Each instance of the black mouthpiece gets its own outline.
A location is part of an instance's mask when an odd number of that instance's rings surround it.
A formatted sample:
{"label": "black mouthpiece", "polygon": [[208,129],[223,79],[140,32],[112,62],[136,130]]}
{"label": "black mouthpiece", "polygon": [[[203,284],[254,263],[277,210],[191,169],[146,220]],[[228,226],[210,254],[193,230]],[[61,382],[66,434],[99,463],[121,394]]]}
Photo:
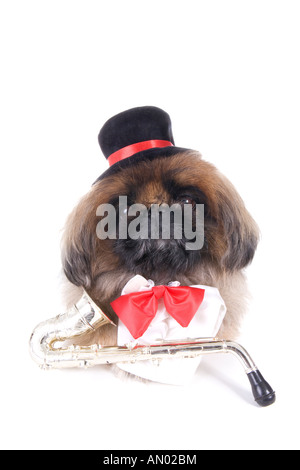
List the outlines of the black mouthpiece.
{"label": "black mouthpiece", "polygon": [[276,399],[275,393],[269,384],[265,380],[259,370],[255,370],[247,374],[252,388],[253,395],[255,400],[260,406],[265,407],[270,405],[274,403]]}

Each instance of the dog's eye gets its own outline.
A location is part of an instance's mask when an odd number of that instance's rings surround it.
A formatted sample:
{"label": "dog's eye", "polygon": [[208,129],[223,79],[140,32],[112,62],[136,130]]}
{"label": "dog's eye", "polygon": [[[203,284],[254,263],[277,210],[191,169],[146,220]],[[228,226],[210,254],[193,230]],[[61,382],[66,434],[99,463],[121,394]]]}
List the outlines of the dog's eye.
{"label": "dog's eye", "polygon": [[196,204],[195,200],[188,196],[183,196],[183,198],[182,196],[178,202],[181,204],[189,204],[193,206],[194,208],[196,205]]}

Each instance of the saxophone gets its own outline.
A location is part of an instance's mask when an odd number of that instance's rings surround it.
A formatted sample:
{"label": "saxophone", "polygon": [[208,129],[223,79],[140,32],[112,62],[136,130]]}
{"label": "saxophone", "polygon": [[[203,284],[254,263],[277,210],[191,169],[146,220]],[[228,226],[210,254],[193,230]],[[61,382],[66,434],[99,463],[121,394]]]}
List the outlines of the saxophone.
{"label": "saxophone", "polygon": [[79,301],[66,312],[37,325],[31,335],[29,345],[32,358],[42,369],[81,367],[89,367],[101,364],[109,364],[140,361],[179,358],[192,358],[200,355],[229,353],[234,355],[240,362],[250,382],[254,398],[258,405],[265,407],[274,403],[276,399],[275,393],[269,384],[265,380],[248,353],[241,345],[233,341],[215,338],[207,338],[185,339],[171,342],[165,341],[160,341],[148,346],[131,343],[124,346],[102,346],[98,344],[88,346],[70,345],[66,346],[62,344],[77,339],[82,335],[95,330],[108,323],[113,323],[96,304],[85,291]]}

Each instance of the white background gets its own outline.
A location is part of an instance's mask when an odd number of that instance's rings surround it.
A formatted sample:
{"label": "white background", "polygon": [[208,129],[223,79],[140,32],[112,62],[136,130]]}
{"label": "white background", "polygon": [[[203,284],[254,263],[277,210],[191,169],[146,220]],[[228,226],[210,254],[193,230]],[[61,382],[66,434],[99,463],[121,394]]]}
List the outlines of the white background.
{"label": "white background", "polygon": [[[9,449],[299,449],[299,241],[300,67],[299,63],[300,3],[292,0],[160,1],[15,1],[0,2],[1,86],[0,150],[1,158],[1,388],[0,447]],[[176,145],[197,149],[232,180],[261,228],[262,238],[254,262],[247,272],[253,299],[239,340],[250,352],[265,377],[277,392],[277,404],[263,410],[254,404],[247,379],[239,363],[232,356],[204,358],[192,385],[184,388],[122,381],[104,367],[86,370],[40,371],[28,354],[28,338],[36,324],[60,312],[59,281],[60,259],[59,243],[65,217],[107,165],[97,144],[97,134],[105,120],[122,110],[141,105],[157,105],[171,114]]]}

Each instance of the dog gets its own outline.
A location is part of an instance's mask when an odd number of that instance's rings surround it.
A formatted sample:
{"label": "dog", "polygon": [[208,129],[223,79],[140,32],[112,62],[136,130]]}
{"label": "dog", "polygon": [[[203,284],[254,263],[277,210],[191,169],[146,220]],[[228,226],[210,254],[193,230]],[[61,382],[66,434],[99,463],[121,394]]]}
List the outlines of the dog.
{"label": "dog", "polygon": [[[70,214],[67,220],[62,241],[62,264],[67,283],[67,304],[74,303],[81,295],[84,289],[109,318],[117,325],[118,318],[110,303],[120,296],[125,284],[136,274],[152,280],[157,285],[166,285],[175,279],[181,286],[208,285],[218,289],[228,309],[217,337],[235,339],[239,333],[241,322],[247,306],[247,288],[244,269],[253,259],[259,238],[259,230],[234,187],[212,164],[205,161],[198,151],[175,147],[169,116],[158,108],[146,106],[126,111],[110,119],[103,127],[99,135],[99,143],[111,166],[95,183]],[[204,236],[201,248],[187,251],[184,231],[181,238],[162,239],[160,230],[157,238],[120,238],[118,228],[114,237],[100,238],[96,232],[101,217],[97,214],[98,208],[108,204],[114,208],[116,215],[120,215],[120,195],[127,200],[128,208],[134,204],[140,204],[149,211],[154,207],[177,205],[183,209],[187,204],[192,208],[194,229],[195,225],[195,207],[204,207]],[[102,327],[91,336],[80,340],[88,344],[95,342],[105,345],[117,345],[117,328],[111,324]],[[127,227],[132,219],[127,217]],[[170,224],[174,227],[174,221],[171,217]],[[122,207],[122,212],[127,212],[127,208]]]}

